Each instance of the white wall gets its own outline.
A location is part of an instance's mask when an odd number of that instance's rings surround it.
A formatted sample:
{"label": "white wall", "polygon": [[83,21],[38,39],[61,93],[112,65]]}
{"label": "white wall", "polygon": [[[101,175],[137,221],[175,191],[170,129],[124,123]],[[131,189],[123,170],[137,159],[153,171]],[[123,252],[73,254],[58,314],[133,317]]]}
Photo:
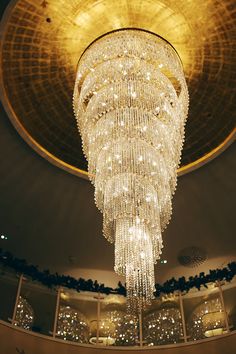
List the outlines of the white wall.
{"label": "white wall", "polygon": [[123,348],[121,349],[108,347],[98,348],[91,346],[71,344],[67,342],[51,339],[44,336],[22,330],[0,321],[0,354],[107,354],[126,354],[140,352],[140,354],[221,354],[235,354],[236,342],[236,332],[226,335],[202,341],[196,342],[192,344],[184,344],[176,346],[167,346],[156,348],[145,349],[131,348]]}

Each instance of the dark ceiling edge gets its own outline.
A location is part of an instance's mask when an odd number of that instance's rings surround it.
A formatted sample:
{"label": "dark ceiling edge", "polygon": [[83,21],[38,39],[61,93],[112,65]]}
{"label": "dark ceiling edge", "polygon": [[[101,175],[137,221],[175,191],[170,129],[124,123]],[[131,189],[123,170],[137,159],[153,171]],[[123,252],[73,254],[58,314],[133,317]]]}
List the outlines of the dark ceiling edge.
{"label": "dark ceiling edge", "polygon": [[0,5],[0,20],[1,20],[5,11],[11,0],[1,0]]}

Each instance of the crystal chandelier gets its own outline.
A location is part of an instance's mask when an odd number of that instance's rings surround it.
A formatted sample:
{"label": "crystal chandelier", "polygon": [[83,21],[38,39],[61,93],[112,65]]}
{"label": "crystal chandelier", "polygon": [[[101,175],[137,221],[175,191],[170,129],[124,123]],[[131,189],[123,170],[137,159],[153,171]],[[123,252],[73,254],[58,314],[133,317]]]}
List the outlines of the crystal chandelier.
{"label": "crystal chandelier", "polygon": [[57,336],[66,340],[74,341],[80,343],[87,343],[89,335],[89,326],[87,320],[84,315],[75,309],[71,308],[70,306],[66,306],[62,305],[59,311],[57,325]]}
{"label": "crystal chandelier", "polygon": [[177,343],[181,341],[183,334],[181,314],[176,302],[167,301],[159,309],[147,314],[144,318],[144,338],[148,346],[159,345]]}
{"label": "crystal chandelier", "polygon": [[188,325],[189,330],[191,339],[194,340],[203,339],[203,338],[221,334],[223,333],[225,326],[225,320],[221,302],[219,298],[209,300],[205,301],[196,308],[191,315]]}
{"label": "crystal chandelier", "polygon": [[34,319],[34,312],[32,307],[28,302],[26,299],[21,296],[20,295],[18,301],[17,306],[15,320],[15,324],[20,327],[28,330],[32,327]]}
{"label": "crystal chandelier", "polygon": [[[114,310],[112,311],[107,311],[103,317],[100,322],[99,332],[99,336],[105,338],[110,339],[111,344],[117,346],[129,346],[137,344],[138,340],[138,322],[137,317],[126,313],[122,311]],[[106,341],[109,343],[109,340]]]}
{"label": "crystal chandelier", "polygon": [[171,215],[171,201],[176,185],[177,168],[179,164],[184,136],[184,127],[188,110],[188,93],[181,62],[174,48],[163,39],[151,33],[142,30],[124,29],[107,34],[90,45],[79,60],[73,100],[74,110],[83,144],[83,150],[88,162],[89,177],[95,188],[95,202],[98,208],[103,214],[103,232],[108,241],[115,243],[115,272],[126,277],[128,305],[131,309],[140,310],[151,301],[155,290],[154,265],[160,257],[162,246],[162,232],[169,222]]}

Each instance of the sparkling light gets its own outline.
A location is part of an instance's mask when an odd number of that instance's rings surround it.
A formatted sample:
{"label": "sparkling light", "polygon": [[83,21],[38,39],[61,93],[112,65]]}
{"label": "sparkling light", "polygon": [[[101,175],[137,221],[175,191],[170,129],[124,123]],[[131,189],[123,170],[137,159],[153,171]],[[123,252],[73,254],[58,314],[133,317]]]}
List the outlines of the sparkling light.
{"label": "sparkling light", "polygon": [[188,109],[188,94],[181,63],[177,54],[169,44],[159,37],[141,30],[123,30],[108,34],[95,42],[86,50],[79,62],[74,94],[74,109],[83,143],[83,149],[88,162],[89,176],[95,187],[95,201],[98,208],[103,214],[103,234],[111,242],[115,242],[115,271],[121,275],[125,275],[129,308],[141,310],[152,299],[154,290],[154,265],[160,257],[162,246],[162,232],[169,222],[171,215],[171,201],[176,185],[176,171],[179,164],[184,134],[184,126]]}
{"label": "sparkling light", "polygon": [[60,337],[65,340],[75,341],[79,343],[86,343],[88,342],[89,332],[89,328],[88,323],[84,315],[78,311],[74,309],[73,309],[69,306],[60,306],[57,325],[57,333],[58,337]]}
{"label": "sparkling light", "polygon": [[156,345],[160,345],[180,342],[183,335],[182,323],[180,311],[176,303],[172,302],[166,302],[160,309],[153,312],[149,314],[144,317],[144,339],[149,346]]}
{"label": "sparkling light", "polygon": [[193,312],[190,318],[188,325],[189,330],[191,339],[194,340],[202,339],[210,336],[222,334],[225,327],[225,322],[224,315],[221,303],[219,298],[215,298],[217,299],[213,299],[205,301],[196,308]]}
{"label": "sparkling light", "polygon": [[99,337],[104,339],[104,343],[107,343],[107,345],[124,346],[128,346],[137,345],[138,341],[138,320],[136,316],[130,315],[122,311],[114,310],[112,311],[107,311],[101,319],[99,329]]}
{"label": "sparkling light", "polygon": [[27,300],[20,296],[18,300],[16,313],[15,320],[15,324],[18,326],[28,330],[32,327],[34,319],[34,313],[32,307],[28,302]]}

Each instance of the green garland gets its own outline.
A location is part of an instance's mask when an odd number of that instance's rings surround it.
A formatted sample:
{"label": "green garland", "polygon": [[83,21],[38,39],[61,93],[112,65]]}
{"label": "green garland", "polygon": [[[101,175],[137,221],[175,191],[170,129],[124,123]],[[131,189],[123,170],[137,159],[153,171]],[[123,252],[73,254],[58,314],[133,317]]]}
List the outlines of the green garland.
{"label": "green garland", "polygon": [[[0,263],[4,266],[13,269],[18,273],[23,274],[29,277],[33,280],[35,280],[50,288],[57,287],[64,287],[78,291],[78,292],[83,291],[98,292],[106,294],[117,294],[126,296],[126,287],[120,282],[118,283],[118,287],[114,289],[106,286],[90,279],[86,280],[82,278],[76,279],[70,276],[64,275],[60,275],[57,273],[52,274],[49,270],[40,271],[37,266],[27,264],[26,260],[16,258],[9,252],[0,249]],[[176,291],[187,292],[192,288],[196,288],[199,290],[203,286],[207,289],[207,284],[218,281],[223,281],[230,282],[236,274],[236,262],[231,262],[225,267],[221,269],[210,270],[208,274],[202,273],[193,277],[186,278],[182,277],[178,279],[172,278],[161,285],[156,283],[155,288],[156,286],[155,296],[157,297],[163,294],[169,294]]]}

